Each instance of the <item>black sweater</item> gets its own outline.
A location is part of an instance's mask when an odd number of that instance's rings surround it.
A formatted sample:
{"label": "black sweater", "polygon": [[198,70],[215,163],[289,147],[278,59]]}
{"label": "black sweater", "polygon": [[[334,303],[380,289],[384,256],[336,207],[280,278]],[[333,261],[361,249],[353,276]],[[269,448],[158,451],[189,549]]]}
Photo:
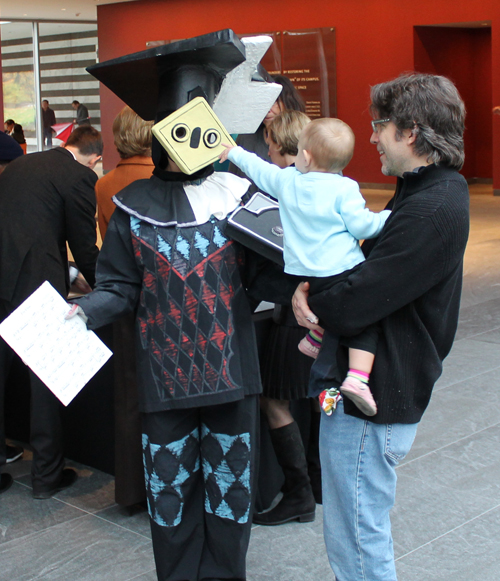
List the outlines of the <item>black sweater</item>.
{"label": "black sweater", "polygon": [[462,282],[463,258],[469,232],[469,199],[466,181],[458,172],[447,168],[431,165],[399,178],[395,195],[388,205],[393,211],[379,237],[365,242],[363,248],[367,259],[342,283],[309,299],[310,308],[319,316],[321,325],[338,335],[352,336],[370,324],[380,320],[382,329],[370,383],[378,408],[377,416],[368,419],[348,400],[344,401],[346,413],[378,423],[415,423],[420,420],[429,402],[434,384],[442,372],[442,362],[451,349],[457,326]]}

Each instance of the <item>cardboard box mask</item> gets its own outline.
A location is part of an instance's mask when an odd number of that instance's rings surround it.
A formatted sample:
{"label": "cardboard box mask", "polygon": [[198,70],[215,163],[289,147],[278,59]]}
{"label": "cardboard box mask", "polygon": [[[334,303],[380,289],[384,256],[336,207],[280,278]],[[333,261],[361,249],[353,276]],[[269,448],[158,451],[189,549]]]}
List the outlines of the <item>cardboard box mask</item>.
{"label": "cardboard box mask", "polygon": [[188,175],[192,174],[216,161],[224,149],[222,144],[235,145],[233,140],[207,102],[203,97],[197,97],[152,127],[152,132],[182,172]]}

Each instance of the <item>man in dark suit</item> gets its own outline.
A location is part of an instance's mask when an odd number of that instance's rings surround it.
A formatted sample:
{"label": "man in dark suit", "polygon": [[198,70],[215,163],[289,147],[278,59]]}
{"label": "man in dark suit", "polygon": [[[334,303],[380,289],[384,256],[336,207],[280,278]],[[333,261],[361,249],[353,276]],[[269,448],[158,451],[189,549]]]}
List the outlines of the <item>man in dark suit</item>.
{"label": "man in dark suit", "polygon": [[52,148],[52,137],[53,133],[52,126],[56,124],[56,120],[54,111],[49,106],[49,101],[45,99],[42,102],[42,110],[43,132],[43,142],[48,148]]}
{"label": "man in dark suit", "polygon": [[75,99],[72,103],[72,108],[77,112],[76,117],[73,121],[73,123],[79,126],[86,125],[90,125],[89,115],[87,107]]}
{"label": "man in dark suit", "polygon": [[[100,133],[89,125],[76,129],[70,136],[65,146],[21,157],[9,164],[0,177],[0,322],[5,318],[47,279],[64,298],[69,293],[69,280],[67,243],[81,272],[92,287],[95,281],[95,265],[98,253],[96,245],[96,204],[94,188],[98,176],[92,170],[101,158],[103,145]],[[32,480],[34,498],[49,498],[56,492],[71,485],[77,479],[74,470],[64,468],[62,433],[60,414],[61,405],[55,396],[31,371],[31,431],[30,442],[33,449]],[[0,468],[5,464],[3,399],[5,381],[12,358],[12,351],[0,338]],[[1,474],[0,493],[8,489],[13,480],[9,474]]]}

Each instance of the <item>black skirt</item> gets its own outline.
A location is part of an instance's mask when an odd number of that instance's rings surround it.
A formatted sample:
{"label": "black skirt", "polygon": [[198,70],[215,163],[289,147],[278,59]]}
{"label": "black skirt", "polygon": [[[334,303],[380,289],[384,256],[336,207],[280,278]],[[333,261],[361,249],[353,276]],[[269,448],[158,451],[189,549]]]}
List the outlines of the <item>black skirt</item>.
{"label": "black skirt", "polygon": [[293,401],[307,397],[310,371],[314,359],[306,356],[298,350],[298,343],[307,334],[307,329],[299,326],[296,321],[291,308],[281,307],[281,315],[274,320],[262,353],[260,362],[263,391],[264,396],[273,399]]}

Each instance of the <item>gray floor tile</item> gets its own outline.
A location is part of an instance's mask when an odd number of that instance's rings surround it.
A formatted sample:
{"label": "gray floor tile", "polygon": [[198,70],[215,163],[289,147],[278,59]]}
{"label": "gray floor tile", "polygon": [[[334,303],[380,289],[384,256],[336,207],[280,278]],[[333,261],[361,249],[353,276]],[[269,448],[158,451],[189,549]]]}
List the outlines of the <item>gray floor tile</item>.
{"label": "gray floor tile", "polygon": [[26,483],[30,482],[29,476],[31,469],[31,454],[30,452],[28,458],[22,457],[24,458],[13,463],[7,464],[5,466],[2,470],[12,475],[14,479],[21,479],[25,476],[24,480]]}
{"label": "gray floor tile", "polygon": [[500,421],[500,390],[498,384],[498,370],[482,374],[472,380],[465,380],[434,392],[429,406],[420,423],[412,450],[403,463],[413,460],[423,455],[458,441],[482,430],[497,425]]}
{"label": "gray floor tile", "polygon": [[468,339],[463,339],[455,342],[449,356],[445,359],[443,367],[443,373],[433,390],[436,391],[453,384],[469,379],[474,378],[483,373],[491,370],[500,368],[500,344],[490,343]]}
{"label": "gray floor tile", "polygon": [[247,561],[248,581],[302,581],[309,580],[334,581],[335,577],[330,567],[327,557],[323,539],[322,522],[322,507],[318,505],[316,519],[313,523],[302,523],[294,522],[283,525],[267,527],[263,526],[255,527],[252,531]]}
{"label": "gray floor tile", "polygon": [[456,340],[470,337],[488,331],[500,328],[500,298],[495,298],[483,302],[479,304],[461,308],[459,324],[456,337]]}
{"label": "gray floor tile", "polygon": [[32,499],[31,489],[15,481],[10,490],[0,497],[0,547],[5,544],[16,539],[20,539],[53,526],[85,516],[85,512],[54,499],[39,501]]}
{"label": "gray floor tile", "polygon": [[478,334],[473,337],[474,341],[490,343],[500,344],[500,327],[495,329]]}
{"label": "gray floor tile", "polygon": [[[68,461],[67,467],[75,469],[78,474],[78,478],[74,485],[69,488],[57,493],[54,498],[59,499],[70,505],[88,512],[95,512],[109,507],[115,505],[114,494],[114,478],[111,476],[102,472],[74,462]],[[31,478],[28,474],[17,479],[18,481],[31,489]]]}
{"label": "gray floor tile", "polygon": [[18,478],[22,476],[30,474],[31,468],[32,452],[28,448],[24,448],[22,444],[16,441],[11,440],[7,440],[7,443],[18,446],[22,446],[24,450],[22,458],[14,462],[5,465],[5,471],[9,472],[14,478]]}
{"label": "gray floor tile", "polygon": [[497,581],[500,577],[500,507],[484,514],[411,553],[404,556],[396,562],[399,581],[413,581],[417,580],[434,581]]}
{"label": "gray floor tile", "polygon": [[400,556],[425,544],[485,512],[497,506],[500,498],[500,426],[495,426],[402,466],[398,470],[398,487],[396,505],[392,514],[393,529],[396,555]]}
{"label": "gray floor tile", "polygon": [[147,511],[145,509],[129,508],[120,506],[115,504],[115,505],[99,512],[95,514],[103,519],[120,526],[126,529],[142,535],[147,538],[151,538],[151,532],[149,518]]}
{"label": "gray floor tile", "polygon": [[155,568],[152,570],[147,572],[139,575],[139,576],[128,579],[126,580],[129,581],[157,581],[157,577]]}
{"label": "gray floor tile", "polygon": [[143,537],[125,530],[95,516],[88,515],[76,521],[60,525],[34,534],[27,538],[14,541],[0,547],[0,557],[2,578],[17,581],[56,581],[72,579],[80,581],[127,581],[154,569],[151,542]]}

